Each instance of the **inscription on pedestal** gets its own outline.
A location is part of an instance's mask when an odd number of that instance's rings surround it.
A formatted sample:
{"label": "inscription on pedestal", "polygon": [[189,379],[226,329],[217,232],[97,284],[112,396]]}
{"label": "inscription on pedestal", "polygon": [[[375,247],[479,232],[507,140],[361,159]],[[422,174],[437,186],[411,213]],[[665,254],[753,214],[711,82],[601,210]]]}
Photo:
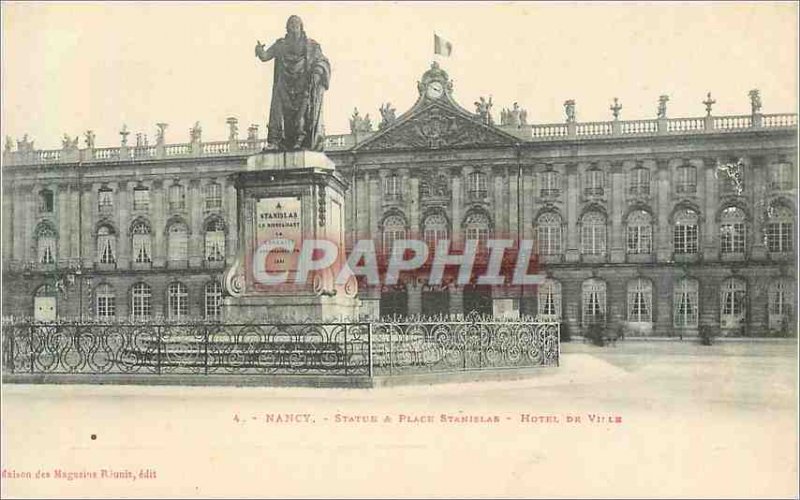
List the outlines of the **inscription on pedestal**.
{"label": "inscription on pedestal", "polygon": [[[301,213],[301,202],[299,197],[270,197],[258,199],[256,205],[255,231],[256,239],[255,244],[256,258],[266,258],[265,270],[270,273],[289,271],[295,271],[297,267],[298,256],[302,245],[302,237],[303,231]],[[271,249],[264,244],[270,242],[272,250],[267,252]]]}

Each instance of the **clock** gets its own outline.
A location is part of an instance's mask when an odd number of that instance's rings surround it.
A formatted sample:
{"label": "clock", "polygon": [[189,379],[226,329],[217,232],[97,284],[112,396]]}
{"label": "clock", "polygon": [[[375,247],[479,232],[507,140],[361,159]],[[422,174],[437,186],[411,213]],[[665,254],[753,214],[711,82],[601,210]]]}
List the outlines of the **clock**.
{"label": "clock", "polygon": [[444,92],[444,88],[441,82],[437,81],[433,81],[428,84],[426,90],[426,94],[428,98],[434,99],[438,99],[442,96]]}

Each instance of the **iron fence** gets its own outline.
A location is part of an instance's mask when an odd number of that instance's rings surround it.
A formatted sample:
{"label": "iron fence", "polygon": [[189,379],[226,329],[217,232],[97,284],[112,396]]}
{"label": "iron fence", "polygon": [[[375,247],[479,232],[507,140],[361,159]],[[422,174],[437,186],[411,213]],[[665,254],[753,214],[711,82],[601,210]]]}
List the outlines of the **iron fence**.
{"label": "iron fence", "polygon": [[531,319],[504,320],[475,316],[466,318],[385,318],[371,321],[286,323],[272,322],[241,323],[173,322],[131,322],[109,323],[68,321],[47,323],[24,320],[4,321],[2,326],[3,372],[11,373],[50,374],[241,374],[381,376],[415,373],[554,366],[559,362],[559,324],[538,322]]}

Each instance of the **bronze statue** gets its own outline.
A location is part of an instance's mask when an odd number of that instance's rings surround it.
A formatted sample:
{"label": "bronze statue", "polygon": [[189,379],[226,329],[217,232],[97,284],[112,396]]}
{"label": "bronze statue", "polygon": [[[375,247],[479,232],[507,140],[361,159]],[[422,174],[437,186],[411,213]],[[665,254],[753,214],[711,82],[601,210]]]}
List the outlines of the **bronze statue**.
{"label": "bronze statue", "polygon": [[305,150],[322,151],[324,144],[324,135],[322,117],[323,93],[329,86],[331,70],[329,62],[322,52],[319,44],[306,36],[301,19],[293,14],[286,22],[286,37],[277,40],[267,50],[259,40],[255,48],[255,55],[263,62],[275,59],[274,75],[267,141],[270,146],[281,150]]}

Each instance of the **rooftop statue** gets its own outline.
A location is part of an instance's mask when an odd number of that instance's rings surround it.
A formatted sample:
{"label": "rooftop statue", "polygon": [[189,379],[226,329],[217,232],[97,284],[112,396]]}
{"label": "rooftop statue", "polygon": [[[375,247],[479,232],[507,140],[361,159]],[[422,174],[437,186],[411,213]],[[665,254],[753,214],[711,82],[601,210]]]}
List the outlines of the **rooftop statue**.
{"label": "rooftop statue", "polygon": [[324,133],[322,115],[323,94],[329,87],[331,71],[329,60],[322,54],[320,45],[315,41],[307,37],[300,17],[292,14],[286,22],[286,36],[277,40],[267,49],[259,40],[255,48],[255,55],[262,61],[266,62],[275,59],[274,76],[267,139],[269,146],[281,150],[305,150],[322,151],[324,144]]}

